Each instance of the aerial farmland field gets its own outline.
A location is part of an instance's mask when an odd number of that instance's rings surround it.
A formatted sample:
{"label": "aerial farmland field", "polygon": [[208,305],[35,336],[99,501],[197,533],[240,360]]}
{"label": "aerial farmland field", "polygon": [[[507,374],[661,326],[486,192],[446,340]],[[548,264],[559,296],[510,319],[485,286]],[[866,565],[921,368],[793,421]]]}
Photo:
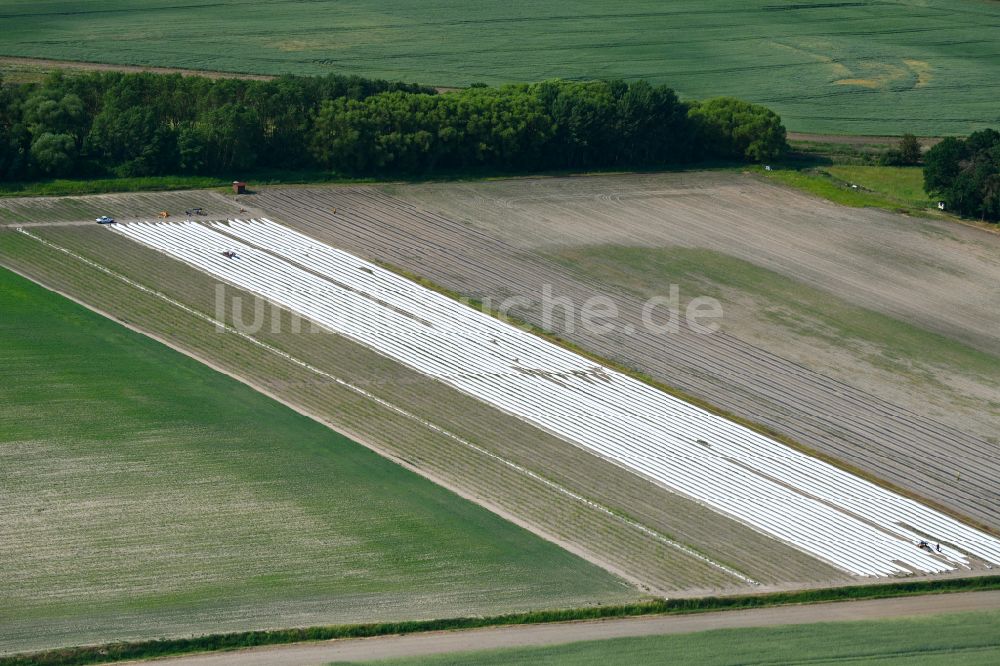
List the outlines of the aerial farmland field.
{"label": "aerial farmland field", "polygon": [[[492,511],[493,517],[440,489],[441,496],[501,526],[506,517],[548,540],[549,544],[511,526],[506,528],[562,568],[547,586],[517,584],[522,558],[503,566],[503,544],[468,566],[446,546],[463,540],[461,522],[449,518],[450,538],[407,519],[406,528],[434,534],[445,560],[374,558],[390,569],[349,576],[323,577],[344,554],[315,535],[300,548],[288,532],[310,535],[335,522],[334,508],[365,492],[365,484],[434,487],[298,416],[234,384],[224,394],[241,405],[231,416],[217,394],[189,415],[161,385],[118,399],[173,410],[134,427],[149,437],[99,439],[86,419],[68,419],[88,430],[62,435],[63,420],[25,419],[10,451],[31,457],[26,442],[49,442],[41,455],[51,458],[64,445],[74,461],[113,450],[183,461],[182,493],[210,492],[184,534],[208,534],[220,511],[235,525],[217,543],[224,556],[196,538],[180,551],[210,560],[203,577],[237,568],[242,592],[205,598],[182,576],[184,562],[153,565],[173,573],[173,588],[141,569],[175,541],[132,530],[152,546],[121,571],[150,594],[124,607],[91,557],[76,560],[101,612],[82,624],[78,602],[31,599],[28,590],[58,590],[59,575],[27,566],[12,570],[21,593],[12,640],[16,649],[74,642],[78,636],[125,637],[182,632],[384,618],[371,599],[404,595],[407,603],[392,603],[392,617],[421,617],[600,602],[643,595],[684,596],[833,585],[898,576],[980,573],[996,559],[995,436],[997,368],[995,326],[961,306],[990,298],[989,286],[971,278],[995,271],[995,237],[978,229],[832,206],[742,173],[519,179],[473,183],[266,188],[238,199],[211,191],[0,200],[0,262],[216,367]],[[475,299],[530,296],[515,315],[537,321],[535,293],[545,283],[567,297],[613,294],[626,322],[636,302],[670,282],[719,298],[727,309],[721,332],[708,336],[597,335],[554,328],[564,338],[639,374],[634,378],[478,314],[359,257],[376,260]],[[152,382],[156,372],[114,369],[121,342],[90,356],[109,371],[101,384],[63,381],[68,408],[103,415],[91,393],[118,395],[123,373]],[[230,503],[264,505],[257,483],[300,509],[292,483],[310,495],[309,522],[238,522]],[[404,481],[364,475],[342,492],[321,481],[346,476],[344,456],[327,461],[313,438],[329,437]],[[110,329],[174,359],[163,382],[213,395],[212,382],[232,382],[208,371],[195,383],[174,375],[196,371],[195,363],[105,322]],[[267,325],[246,334],[216,324],[237,319],[235,301],[218,301],[219,282],[242,301],[265,295]],[[117,510],[125,531],[146,524],[174,487],[154,475],[135,515]],[[32,514],[47,466],[20,464],[14,505]],[[43,543],[13,543],[37,562],[51,549],[53,525],[72,537],[72,512],[38,530]],[[269,430],[251,419],[267,415],[263,403],[305,429],[279,448],[288,461],[272,462],[284,420],[268,416]],[[194,205],[208,213],[196,222],[169,219],[154,227],[129,222]],[[31,621],[50,616],[63,623],[48,644],[30,640]],[[675,390],[725,411],[722,419],[676,401]],[[15,359],[37,359],[23,345],[60,346],[41,337],[7,347]],[[282,542],[275,566],[297,572],[293,585],[260,562]],[[744,501],[736,505],[711,490],[739,480]],[[290,311],[324,324],[325,332],[294,330]],[[943,542],[938,554],[920,552],[912,542],[926,534]],[[118,233],[88,221],[100,210],[121,220]],[[40,364],[21,361],[27,383],[42,385]],[[241,455],[232,473],[217,448],[216,441]],[[392,521],[381,512],[370,528],[392,536]],[[475,587],[476,565],[503,568]],[[246,495],[229,502],[227,494],[247,473]],[[384,591],[376,584],[395,573],[407,579]],[[251,215],[281,222],[215,223]],[[164,463],[156,473],[179,480],[176,463]],[[789,522],[757,508],[780,503]],[[222,258],[222,248],[236,248],[247,263]],[[917,283],[962,285],[913,292]],[[801,454],[818,451],[842,470]],[[85,540],[87,552],[106,553],[105,545]],[[89,328],[97,316],[77,310]],[[203,457],[216,465],[201,475]],[[422,498],[424,521],[434,514]],[[12,387],[24,402],[33,393]]]}
{"label": "aerial farmland field", "polygon": [[[384,358],[344,337],[293,331],[286,315],[280,318],[277,334],[267,325],[254,337],[282,353],[247,343],[241,336],[217,334],[215,326],[76,259],[70,262],[57,246],[119,274],[132,276],[196,312],[215,314],[215,283],[207,275],[92,224],[30,228],[33,238],[9,232],[0,235],[0,251],[5,263],[164,339],[243,378],[275,397],[302,408],[316,418],[373,445],[383,453],[405,461],[508,516],[538,527],[546,534],[647,591],[689,595],[722,590],[750,589],[746,577],[767,585],[845,581],[845,574],[673,493],[660,488],[589,455],[562,440]],[[412,416],[407,418],[332,379],[345,378]],[[744,573],[736,576],[686,550],[693,547]],[[321,375],[283,357],[287,352]],[[620,519],[627,514],[638,521]]]}
{"label": "aerial farmland field", "polygon": [[354,663],[706,664],[821,663],[994,664],[1000,646],[1000,172],[1000,0],[599,0],[487,3],[464,0],[0,0],[0,666],[159,662],[168,666]]}
{"label": "aerial farmland field", "polygon": [[[1000,541],[784,445],[538,337],[299,232],[266,220],[121,224],[111,230],[267,300],[484,403],[557,436],[578,447],[857,577],[944,573],[981,562],[1000,562]],[[913,547],[922,537],[938,540],[934,557]],[[719,570],[739,578],[740,573],[714,562]]]}
{"label": "aerial farmland field", "polygon": [[634,599],[639,594],[614,576],[443,489],[236,381],[0,268],[0,360],[4,369],[0,398],[0,496],[4,518],[0,523],[1,653],[93,642],[278,626],[487,613]]}
{"label": "aerial farmland field", "polygon": [[441,86],[534,81],[550,78],[640,78],[669,84],[687,99],[730,95],[765,104],[780,113],[790,130],[847,134],[961,134],[996,123],[1000,53],[992,36],[1000,24],[1000,5],[984,0],[810,3],[768,0],[703,2],[630,0],[618,3],[554,1],[513,5],[446,0],[431,3],[354,1],[344,3],[286,0],[264,3],[200,0],[184,3],[102,0],[81,4],[65,0],[3,2],[0,55],[269,74],[355,74]]}

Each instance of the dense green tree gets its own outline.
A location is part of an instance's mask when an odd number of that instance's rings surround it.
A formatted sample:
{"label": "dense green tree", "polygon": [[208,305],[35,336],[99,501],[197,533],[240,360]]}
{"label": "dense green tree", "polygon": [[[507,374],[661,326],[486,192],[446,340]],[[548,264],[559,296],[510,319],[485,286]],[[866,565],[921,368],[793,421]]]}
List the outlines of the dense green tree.
{"label": "dense green tree", "polygon": [[1000,219],[1000,170],[994,169],[992,173],[987,174],[984,178],[981,186],[982,202],[982,214],[984,218],[996,221]]}
{"label": "dense green tree", "polygon": [[946,138],[928,151],[924,158],[924,186],[928,193],[943,200],[949,209],[964,215],[997,221],[1000,217],[1000,132],[990,129],[974,133],[964,140],[952,137]]}
{"label": "dense green tree", "polygon": [[778,117],[761,107],[732,100],[717,100],[689,108],[668,87],[620,81],[551,81],[530,85],[478,86],[444,95],[420,86],[350,77],[281,77],[268,81],[96,72],[71,76],[55,74],[38,83],[19,85],[0,82],[0,179],[22,179],[45,175],[108,175],[131,176],[176,173],[224,174],[234,177],[262,168],[300,169],[327,168],[350,174],[424,173],[472,169],[513,170],[649,166],[688,162],[705,156],[732,159],[761,159],[776,156],[784,146],[784,130]]}
{"label": "dense green tree", "polygon": [[654,87],[643,80],[627,87],[617,100],[617,113],[619,121],[619,137],[616,164],[642,166],[668,163],[682,163],[691,159],[686,106],[680,102],[673,90],[663,86]]}
{"label": "dense green tree", "polygon": [[920,163],[921,159],[921,150],[919,142],[916,136],[907,132],[901,138],[899,145],[900,162],[904,165],[916,165]]}
{"label": "dense green tree", "polygon": [[72,170],[76,153],[76,141],[72,134],[45,132],[33,138],[30,150],[31,156],[38,167],[45,175],[60,176],[68,175]]}
{"label": "dense green tree", "polygon": [[374,156],[375,140],[375,124],[365,105],[356,100],[346,100],[341,98],[324,102],[315,120],[311,144],[312,154],[320,166],[354,173],[371,171],[377,164]]}
{"label": "dense green tree", "polygon": [[205,173],[208,162],[209,140],[207,131],[200,125],[188,122],[181,125],[178,130],[178,163],[180,171],[188,173]]}
{"label": "dense green tree", "polygon": [[142,176],[169,172],[177,166],[177,139],[174,131],[159,122],[152,108],[145,106],[136,106],[123,109],[109,106],[96,116],[85,142],[85,149],[104,164],[111,165],[115,174],[121,176]]}
{"label": "dense green tree", "polygon": [[553,123],[538,98],[522,86],[509,86],[499,89],[480,87],[458,94],[440,96],[437,114],[440,123],[436,138],[439,164],[447,168],[457,169],[480,166],[492,166],[504,169],[523,169],[545,163],[545,149],[553,134]]}
{"label": "dense green tree", "polygon": [[22,115],[23,105],[23,88],[18,86],[4,85],[2,76],[0,76],[0,179],[13,180],[23,176],[27,170],[30,159],[29,155],[31,135],[23,123]]}
{"label": "dense green tree", "polygon": [[759,162],[778,158],[787,150],[786,133],[779,116],[765,107],[730,98],[718,98],[691,105],[689,116],[695,124],[699,145],[708,157],[754,161]]}
{"label": "dense green tree", "polygon": [[960,170],[960,164],[965,155],[965,142],[957,137],[947,137],[929,150],[925,157],[925,164],[923,172],[925,190],[931,194],[939,193],[947,189],[957,176]]}
{"label": "dense green tree", "polygon": [[615,127],[617,123],[616,102],[611,84],[605,81],[581,82],[549,82],[539,86],[539,93],[549,109],[555,128],[554,145],[550,154],[559,165],[572,168],[593,166],[612,163],[617,152]]}
{"label": "dense green tree", "polygon": [[222,173],[250,169],[256,165],[258,151],[263,143],[263,134],[259,116],[254,109],[244,104],[226,103],[204,115],[202,123],[207,140],[207,150],[206,169],[213,173]]}
{"label": "dense green tree", "polygon": [[904,134],[901,138],[897,147],[888,150],[881,155],[879,159],[879,164],[886,166],[911,166],[918,165],[921,161],[922,154],[920,145],[916,136],[912,134]]}
{"label": "dense green tree", "polygon": [[45,134],[59,134],[71,136],[79,144],[82,140],[88,121],[83,101],[78,95],[55,88],[41,88],[23,102],[22,113],[26,126],[31,134],[36,137]]}

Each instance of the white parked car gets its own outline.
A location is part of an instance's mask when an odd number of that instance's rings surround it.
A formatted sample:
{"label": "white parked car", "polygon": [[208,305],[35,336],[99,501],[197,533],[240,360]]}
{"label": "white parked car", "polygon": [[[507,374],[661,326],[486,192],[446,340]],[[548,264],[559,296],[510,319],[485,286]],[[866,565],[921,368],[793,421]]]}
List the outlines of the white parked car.
{"label": "white parked car", "polygon": [[96,219],[97,224],[111,224],[116,222],[113,218],[106,216],[102,216]]}

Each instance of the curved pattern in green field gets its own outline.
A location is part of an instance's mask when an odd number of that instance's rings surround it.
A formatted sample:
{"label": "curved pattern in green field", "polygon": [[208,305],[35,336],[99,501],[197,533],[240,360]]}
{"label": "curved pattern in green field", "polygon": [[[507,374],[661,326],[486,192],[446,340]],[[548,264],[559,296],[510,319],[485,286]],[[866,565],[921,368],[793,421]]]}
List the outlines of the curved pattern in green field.
{"label": "curved pattern in green field", "polygon": [[853,134],[957,134],[1000,123],[998,92],[1000,3],[981,0],[921,0],[826,2],[775,0],[624,0],[620,2],[550,0],[531,3],[472,3],[460,1],[350,0],[190,0],[179,4],[171,0],[93,0],[85,4],[70,0],[9,0],[0,5],[0,55],[261,73],[356,74],[447,86],[560,78],[623,77],[668,83],[686,97],[734,95],[774,107],[792,130]]}

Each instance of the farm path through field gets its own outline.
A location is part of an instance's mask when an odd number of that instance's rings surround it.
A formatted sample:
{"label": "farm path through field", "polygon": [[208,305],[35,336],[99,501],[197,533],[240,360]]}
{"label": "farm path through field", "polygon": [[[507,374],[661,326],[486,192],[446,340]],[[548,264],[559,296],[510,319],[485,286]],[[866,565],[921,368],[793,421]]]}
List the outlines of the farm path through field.
{"label": "farm path through field", "polygon": [[[821,134],[794,132],[787,132],[787,140],[794,142],[825,143],[860,146],[876,144],[893,145],[898,144],[899,136],[848,135],[844,134]],[[922,147],[929,148],[941,141],[941,137],[919,137]]]}
{"label": "farm path through field", "polygon": [[[28,197],[0,197],[0,226],[44,226],[68,223],[72,224],[93,225],[97,217],[107,215],[121,222],[125,222],[184,219],[192,215],[195,209],[201,209],[203,214],[194,217],[201,220],[220,219],[244,216],[259,216],[262,212],[247,208],[248,204],[223,195],[215,190],[184,190],[180,191],[124,193],[68,196]],[[168,213],[168,218],[159,217],[162,212]]]}
{"label": "farm path through field", "polygon": [[747,610],[578,622],[531,625],[360,639],[292,644],[221,653],[211,653],[158,660],[156,666],[312,666],[337,661],[364,661],[503,648],[554,645],[573,642],[628,637],[690,633],[717,629],[776,626],[828,622],[873,620],[1000,609],[1000,592],[992,591],[832,603]]}
{"label": "farm path through field", "polygon": [[57,70],[63,70],[85,72],[96,71],[105,72],[110,71],[128,73],[182,74],[186,76],[200,76],[212,79],[229,78],[259,80],[270,80],[277,77],[270,75],[190,69],[170,67],[131,65],[37,58],[17,57],[0,57],[0,70],[28,68],[44,71]]}

